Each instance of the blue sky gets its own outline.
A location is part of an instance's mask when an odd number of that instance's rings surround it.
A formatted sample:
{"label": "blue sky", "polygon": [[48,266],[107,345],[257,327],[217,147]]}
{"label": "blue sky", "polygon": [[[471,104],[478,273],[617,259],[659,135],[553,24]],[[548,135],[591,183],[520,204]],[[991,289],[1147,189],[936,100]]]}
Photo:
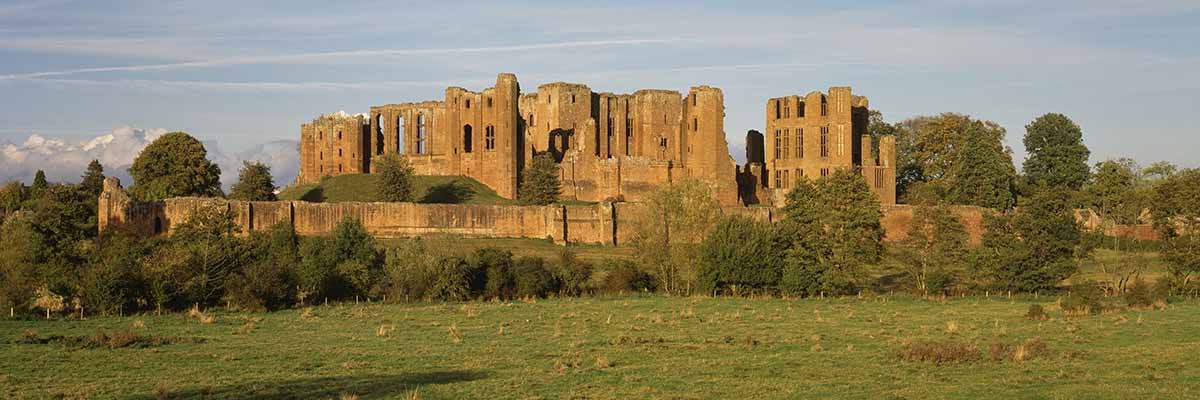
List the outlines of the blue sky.
{"label": "blue sky", "polygon": [[[229,170],[242,158],[274,160],[281,185],[294,176],[293,155],[281,150],[298,137],[299,124],[328,111],[366,112],[371,105],[442,98],[445,85],[479,89],[491,85],[497,72],[515,72],[526,91],[551,81],[581,81],[597,91],[630,92],[640,88],[686,89],[704,83],[725,90],[726,133],[738,159],[746,130],[763,128],[766,98],[848,85],[891,120],[953,111],[999,122],[1006,129],[1018,166],[1025,155],[1020,142],[1026,123],[1046,112],[1063,112],[1081,125],[1094,162],[1114,157],[1132,157],[1145,164],[1159,159],[1197,167],[1200,131],[1195,119],[1200,106],[1200,1],[1011,1],[697,2],[518,2],[108,1],[2,0],[0,6],[0,175],[0,179],[30,179],[33,169],[45,166],[53,178],[76,180],[75,160],[95,155],[97,139],[113,149],[124,140],[136,149],[160,130],[185,130],[210,144]],[[127,149],[108,156],[118,165]]]}

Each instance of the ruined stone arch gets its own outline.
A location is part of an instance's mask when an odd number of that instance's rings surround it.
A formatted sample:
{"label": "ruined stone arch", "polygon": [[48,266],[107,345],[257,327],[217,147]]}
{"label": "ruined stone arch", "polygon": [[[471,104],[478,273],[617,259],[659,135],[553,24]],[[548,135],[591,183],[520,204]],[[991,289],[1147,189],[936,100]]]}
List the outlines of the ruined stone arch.
{"label": "ruined stone arch", "polygon": [[376,129],[375,136],[376,150],[376,154],[382,155],[384,151],[384,138],[383,129],[384,131],[382,114],[377,114],[375,117]]}
{"label": "ruined stone arch", "polygon": [[465,124],[463,127],[463,140],[462,144],[464,153],[472,153],[472,143],[473,135],[472,128],[470,124]]}

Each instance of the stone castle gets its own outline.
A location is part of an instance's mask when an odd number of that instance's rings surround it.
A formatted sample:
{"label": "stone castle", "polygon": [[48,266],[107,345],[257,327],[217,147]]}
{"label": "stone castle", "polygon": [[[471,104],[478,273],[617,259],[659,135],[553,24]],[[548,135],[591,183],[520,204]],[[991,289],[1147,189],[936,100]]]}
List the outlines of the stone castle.
{"label": "stone castle", "polygon": [[540,85],[535,93],[522,94],[515,74],[501,73],[494,86],[475,93],[459,87],[446,88],[444,100],[372,106],[369,115],[327,114],[301,126],[301,166],[296,183],[313,183],[326,176],[372,172],[372,158],[388,154],[402,154],[419,175],[460,175],[474,178],[508,199],[517,197],[523,170],[536,154],[549,153],[558,161],[563,199],[587,201],[638,201],[660,185],[691,177],[708,183],[722,206],[758,204],[780,205],[784,193],[801,178],[825,176],[835,169],[851,168],[860,172],[884,205],[895,203],[894,137],[880,137],[876,158],[871,137],[867,135],[868,103],[866,97],[852,95],[849,87],[831,87],[826,95],[815,91],[804,96],[774,97],[766,102],[766,137],[754,130],[747,134],[747,165],[740,166],[731,158],[724,128],[724,98],[721,89],[705,86],[692,87],[685,96],[677,91],[645,89],[629,94],[595,93],[586,84],[554,83]]}

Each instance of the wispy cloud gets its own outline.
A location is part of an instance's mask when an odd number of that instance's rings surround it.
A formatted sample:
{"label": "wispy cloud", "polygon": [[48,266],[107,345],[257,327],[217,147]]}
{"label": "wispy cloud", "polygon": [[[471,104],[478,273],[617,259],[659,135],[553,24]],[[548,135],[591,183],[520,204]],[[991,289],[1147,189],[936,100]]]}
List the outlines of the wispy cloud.
{"label": "wispy cloud", "polygon": [[40,78],[102,72],[132,72],[155,71],[235,65],[260,64],[301,64],[355,57],[384,57],[509,52],[595,47],[626,46],[664,44],[692,41],[695,39],[673,38],[641,38],[633,39],[578,41],[497,46],[412,49],[390,49],[314,52],[278,55],[235,57],[182,62],[104,67],[99,67],[0,75],[0,80],[6,80],[26,78]]}

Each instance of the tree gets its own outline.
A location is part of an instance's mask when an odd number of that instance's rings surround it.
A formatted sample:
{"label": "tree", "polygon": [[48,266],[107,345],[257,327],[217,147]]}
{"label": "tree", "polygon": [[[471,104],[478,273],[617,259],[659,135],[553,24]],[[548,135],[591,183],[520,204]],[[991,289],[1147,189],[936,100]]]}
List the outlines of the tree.
{"label": "tree", "polygon": [[105,177],[102,166],[98,160],[92,160],[88,165],[84,174],[81,178],[80,189],[94,198],[97,198],[103,190],[103,184]]}
{"label": "tree", "polygon": [[954,204],[971,205],[1004,210],[1012,207],[1016,201],[1016,173],[1009,151],[993,135],[983,132],[985,128],[981,123],[971,123],[961,145],[961,149],[950,171],[952,177],[947,179],[948,189],[946,200]]}
{"label": "tree", "polygon": [[525,204],[544,205],[553,203],[558,200],[561,189],[559,178],[559,168],[552,155],[548,151],[533,156],[532,165],[525,169],[518,197],[521,203]]}
{"label": "tree", "polygon": [[836,293],[848,293],[860,282],[864,274],[864,267],[878,262],[883,252],[882,240],[884,232],[880,222],[882,215],[878,198],[870,189],[860,175],[850,169],[839,169],[829,176],[820,179],[812,186],[803,180],[788,195],[788,203],[784,210],[787,216],[780,227],[784,252],[784,267],[781,285],[785,292],[798,295],[812,295],[819,292]]}
{"label": "tree", "polygon": [[1024,143],[1028,156],[1024,163],[1023,170],[1028,182],[1035,185],[1062,186],[1075,190],[1079,189],[1087,182],[1090,170],[1087,163],[1090,152],[1083,143],[1081,128],[1063,114],[1049,113],[1039,117],[1026,126],[1026,133]]}
{"label": "tree", "polygon": [[243,166],[239,173],[239,177],[238,182],[231,188],[230,199],[250,201],[274,201],[277,199],[275,193],[276,187],[273,182],[273,178],[271,174],[270,167],[259,162],[255,162],[243,161]]}
{"label": "tree", "polygon": [[21,209],[22,205],[26,199],[26,188],[20,181],[11,181],[0,187],[0,223],[4,222],[10,214],[14,213]]}
{"label": "tree", "polygon": [[407,159],[397,154],[387,154],[377,159],[374,163],[380,178],[377,183],[377,192],[384,201],[395,202],[409,202],[414,201],[413,177],[414,173],[412,168]]}
{"label": "tree", "polygon": [[171,239],[175,246],[180,246],[183,255],[182,270],[177,272],[181,278],[180,289],[189,303],[203,307],[213,304],[224,295],[228,279],[245,261],[246,253],[244,243],[234,235],[241,231],[236,222],[236,215],[232,210],[222,207],[210,206],[197,208],[184,222],[179,225]]}
{"label": "tree", "polygon": [[1137,188],[1139,181],[1137,163],[1130,159],[1105,160],[1096,164],[1090,181],[1084,188],[1088,206],[1097,211],[1104,219],[1118,223],[1127,224],[1135,223],[1142,210],[1147,205],[1140,198]]}
{"label": "tree", "polygon": [[49,185],[46,178],[44,171],[40,169],[36,171],[35,176],[33,182],[31,186],[31,190],[36,193],[46,189]]}
{"label": "tree", "polygon": [[[935,191],[925,190],[922,194],[947,193],[958,184],[959,174],[967,174],[969,179],[997,182],[1002,182],[1010,177],[1015,180],[1015,171],[1011,166],[1011,150],[1003,144],[1005,130],[994,122],[974,119],[966,115],[951,113],[945,113],[940,115],[915,117],[895,124],[897,180],[897,194],[903,202],[913,203],[915,199],[910,199],[910,192],[919,185],[938,187]],[[959,160],[965,156],[972,157],[974,161],[986,161],[979,165]],[[998,160],[1006,160],[1009,164],[1007,169],[1000,167]],[[973,143],[974,151],[969,154],[963,151]],[[965,196],[969,200],[975,200],[974,196]],[[974,171],[977,167],[982,171]]]}
{"label": "tree", "polygon": [[1070,190],[1066,188],[1040,185],[1033,193],[1028,205],[1008,214],[1001,214],[987,217],[987,229],[982,239],[981,246],[974,251],[970,259],[971,269],[977,277],[998,289],[1027,292],[1053,289],[1063,280],[1077,272],[1078,266],[1074,261],[1081,242],[1081,232],[1074,218]]}
{"label": "tree", "polygon": [[249,254],[245,265],[229,279],[228,289],[232,302],[240,308],[253,311],[274,310],[286,307],[296,296],[297,279],[295,269],[299,261],[298,237],[289,223],[283,222],[274,225],[265,231],[256,231],[251,233],[248,239]]}
{"label": "tree", "polygon": [[670,294],[688,294],[693,289],[696,277],[696,261],[698,244],[704,239],[720,217],[721,209],[709,186],[701,180],[686,179],[658,187],[634,212],[633,235],[631,242],[642,262],[659,281],[659,288]]}
{"label": "tree", "polygon": [[699,253],[698,289],[706,294],[719,290],[730,289],[736,294],[743,289],[761,289],[776,286],[781,273],[782,252],[777,250],[775,228],[768,222],[759,222],[745,216],[735,215],[721,218],[712,231],[701,244]]}
{"label": "tree", "polygon": [[966,265],[969,236],[958,217],[945,204],[923,204],[916,207],[908,238],[898,244],[899,258],[906,268],[907,272],[917,291],[924,295],[943,292],[953,284],[954,271],[960,270]]}
{"label": "tree", "polygon": [[156,200],[184,196],[221,196],[219,167],[206,158],[207,153],[202,143],[184,132],[172,132],[158,138],[144,149],[135,159],[129,171],[135,182],[129,190],[134,196],[143,200]]}
{"label": "tree", "polygon": [[1195,291],[1194,275],[1200,272],[1200,200],[1200,169],[1186,169],[1173,174],[1157,183],[1154,189],[1151,213],[1154,219],[1154,225],[1164,239],[1163,258],[1167,263],[1171,286],[1177,291]]}

